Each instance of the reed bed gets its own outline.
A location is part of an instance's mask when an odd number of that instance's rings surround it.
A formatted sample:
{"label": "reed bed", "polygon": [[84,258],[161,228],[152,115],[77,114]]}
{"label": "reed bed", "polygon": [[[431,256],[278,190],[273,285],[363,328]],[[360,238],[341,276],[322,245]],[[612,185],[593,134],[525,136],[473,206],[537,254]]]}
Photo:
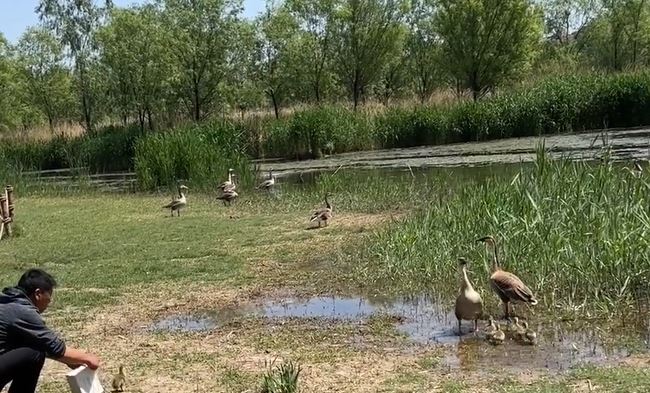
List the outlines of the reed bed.
{"label": "reed bed", "polygon": [[448,198],[433,199],[419,212],[371,236],[367,249],[362,251],[356,273],[359,280],[367,285],[391,284],[388,288],[411,293],[428,290],[455,294],[457,280],[457,258],[462,255],[472,260],[472,280],[481,291],[490,291],[488,281],[491,257],[476,239],[489,234],[495,236],[500,246],[502,263],[505,269],[516,273],[531,287],[544,304],[568,310],[581,309],[608,311],[648,300],[650,272],[650,178],[647,174],[639,176],[629,169],[608,161],[593,163],[551,160],[541,151],[534,166],[520,169],[514,176],[495,176],[482,182],[455,188]]}

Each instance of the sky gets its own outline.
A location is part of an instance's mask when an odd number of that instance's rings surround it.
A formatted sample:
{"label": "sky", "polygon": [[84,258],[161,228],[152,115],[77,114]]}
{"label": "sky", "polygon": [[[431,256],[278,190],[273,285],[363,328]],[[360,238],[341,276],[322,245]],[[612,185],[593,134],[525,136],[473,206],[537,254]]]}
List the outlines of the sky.
{"label": "sky", "polygon": [[[38,24],[38,15],[34,12],[40,0],[0,0],[0,32],[12,43],[16,43],[22,33],[30,26]],[[265,5],[265,0],[244,0],[244,17],[253,17],[263,10]],[[122,7],[137,4],[145,3],[147,0],[113,0],[114,4]]]}

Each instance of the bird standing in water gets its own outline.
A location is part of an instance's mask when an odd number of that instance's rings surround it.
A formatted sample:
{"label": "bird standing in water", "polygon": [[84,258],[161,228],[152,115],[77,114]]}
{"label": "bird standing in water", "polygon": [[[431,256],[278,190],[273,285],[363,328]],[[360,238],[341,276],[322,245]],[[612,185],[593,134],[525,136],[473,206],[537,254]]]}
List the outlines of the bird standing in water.
{"label": "bird standing in water", "polygon": [[490,283],[492,288],[500,298],[504,304],[505,318],[509,318],[510,314],[510,302],[521,302],[536,306],[538,302],[535,298],[532,292],[523,282],[520,278],[513,274],[502,269],[498,257],[498,248],[494,238],[490,235],[477,240],[493,248],[493,256],[492,273],[490,277]]}
{"label": "bird standing in water", "polygon": [[474,320],[474,332],[478,331],[478,320],[482,313],[482,300],[478,292],[475,291],[468,277],[466,268],[467,264],[467,260],[464,257],[459,258],[459,263],[461,274],[461,284],[460,291],[456,299],[455,308],[455,315],[458,321],[458,335],[461,335],[461,320]]}

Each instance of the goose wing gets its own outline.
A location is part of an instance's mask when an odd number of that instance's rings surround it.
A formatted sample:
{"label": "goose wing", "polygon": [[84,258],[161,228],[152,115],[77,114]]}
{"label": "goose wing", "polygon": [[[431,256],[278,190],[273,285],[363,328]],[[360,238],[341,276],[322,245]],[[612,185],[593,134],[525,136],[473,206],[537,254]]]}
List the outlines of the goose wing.
{"label": "goose wing", "polygon": [[331,210],[327,208],[321,208],[312,212],[312,214],[309,221],[313,221],[320,218],[321,219],[325,217],[330,218],[331,216]]}
{"label": "goose wing", "polygon": [[513,274],[502,270],[498,270],[491,276],[490,280],[493,287],[499,294],[504,296],[513,301],[519,301],[532,304],[533,305],[538,304],[531,290],[524,284],[520,278]]}

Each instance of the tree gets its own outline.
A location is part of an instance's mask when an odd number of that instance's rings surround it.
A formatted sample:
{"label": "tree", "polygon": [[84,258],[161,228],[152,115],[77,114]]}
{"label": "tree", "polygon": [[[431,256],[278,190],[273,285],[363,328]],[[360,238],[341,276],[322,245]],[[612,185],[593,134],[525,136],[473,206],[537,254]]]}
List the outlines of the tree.
{"label": "tree", "polygon": [[411,9],[408,15],[408,33],[405,46],[405,51],[413,81],[415,91],[422,105],[428,100],[441,79],[441,43],[434,30],[433,21],[433,17],[435,9],[429,0],[413,0],[411,4]]}
{"label": "tree", "polygon": [[169,51],[165,43],[164,30],[161,25],[157,12],[151,5],[138,8],[113,10],[110,24],[103,28],[98,35],[101,46],[101,59],[108,69],[112,82],[112,88],[125,123],[131,111],[136,113],[141,130],[145,130],[145,121],[150,129],[154,129],[153,113],[161,107],[165,89],[171,70]]}
{"label": "tree", "polygon": [[78,93],[84,125],[87,132],[93,132],[96,113],[96,83],[93,79],[93,74],[90,70],[96,58],[97,47],[94,38],[95,33],[102,24],[107,13],[112,7],[112,0],[104,0],[104,7],[96,6],[93,0],[76,0],[72,1],[60,0],[40,0],[37,10],[46,27],[52,30],[67,48],[74,65]]}
{"label": "tree", "polygon": [[161,0],[165,6],[162,15],[165,28],[169,30],[167,45],[172,51],[177,81],[176,87],[180,96],[194,120],[199,121],[208,116],[216,103],[219,91],[227,70],[228,59],[235,41],[238,16],[242,12],[241,0]]}
{"label": "tree", "polygon": [[400,9],[400,4],[393,0],[347,0],[342,6],[337,9],[334,20],[335,41],[334,39],[335,68],[341,82],[346,88],[353,102],[355,111],[366,94],[369,86],[378,81],[389,61],[400,53],[400,21],[403,14]]}
{"label": "tree", "polygon": [[620,71],[628,67],[635,67],[647,60],[648,56],[646,48],[650,42],[650,3],[646,0],[602,0],[600,13],[585,29],[585,33],[579,41],[579,46],[591,59],[594,64],[614,71]]}
{"label": "tree", "polygon": [[41,28],[30,28],[22,36],[17,47],[17,56],[25,83],[24,92],[29,103],[45,115],[51,132],[54,132],[54,126],[60,120],[70,115],[72,106],[74,105],[73,84],[68,70],[64,67],[62,46],[48,30]]}
{"label": "tree", "polygon": [[290,63],[294,69],[294,73],[301,75],[301,85],[305,85],[309,97],[317,103],[321,102],[332,81],[332,76],[330,70],[332,54],[332,28],[334,11],[336,0],[287,0],[285,4],[286,9],[291,13],[299,30],[291,41],[289,51],[292,59]]}
{"label": "tree", "polygon": [[295,21],[290,13],[283,7],[275,7],[272,3],[268,3],[265,13],[258,18],[258,36],[256,46],[257,59],[256,63],[257,69],[257,78],[263,90],[270,100],[274,109],[275,117],[279,119],[280,107],[289,94],[291,88],[290,83],[294,79],[291,71],[295,69],[290,66],[289,49],[290,40],[295,36],[296,28]]}
{"label": "tree", "polygon": [[0,32],[0,131],[6,131],[15,128],[19,123],[16,114],[16,108],[17,106],[14,81],[15,81],[15,65],[10,51],[10,47],[3,34]]}
{"label": "tree", "polygon": [[439,0],[435,22],[436,30],[442,41],[443,54],[448,73],[471,91],[475,101],[507,79],[517,74],[528,66],[541,39],[541,16],[536,8],[527,0]]}

